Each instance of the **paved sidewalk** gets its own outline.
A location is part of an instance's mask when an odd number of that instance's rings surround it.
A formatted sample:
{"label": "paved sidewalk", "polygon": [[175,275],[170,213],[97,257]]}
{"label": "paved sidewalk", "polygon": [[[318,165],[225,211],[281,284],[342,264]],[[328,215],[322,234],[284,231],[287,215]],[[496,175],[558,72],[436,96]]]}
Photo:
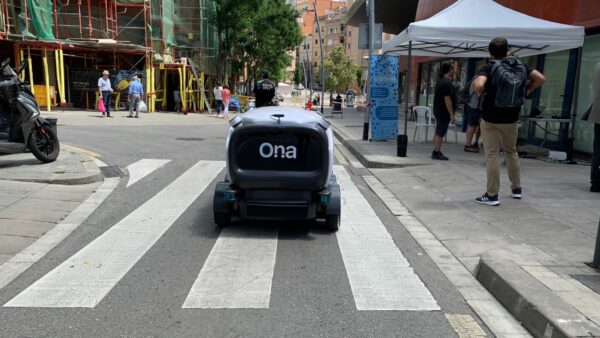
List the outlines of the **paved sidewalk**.
{"label": "paved sidewalk", "polygon": [[0,266],[33,243],[63,220],[95,191],[101,184],[103,177],[95,160],[81,149],[61,144],[61,153],[55,162],[45,164],[39,161],[30,153],[26,153],[0,156],[0,223]]}
{"label": "paved sidewalk", "polygon": [[463,151],[466,136],[458,132],[458,143],[454,143],[454,132],[450,131],[442,150],[451,161],[435,161],[430,159],[432,148],[431,129],[428,142],[413,142],[414,123],[409,122],[408,130],[409,142],[407,158],[396,157],[396,142],[371,142],[362,140],[363,114],[355,109],[344,108],[343,117],[330,118],[337,137],[352,153],[463,265],[535,336],[559,337],[564,336],[600,336],[600,296],[592,290],[600,285],[600,273],[583,263],[592,261],[596,236],[600,215],[600,194],[589,193],[589,166],[561,164],[540,159],[521,159],[522,182],[524,196],[522,200],[512,200],[507,176],[502,169],[500,199],[502,204],[497,207],[477,205],[473,199],[485,191],[485,164],[483,153],[467,153]]}

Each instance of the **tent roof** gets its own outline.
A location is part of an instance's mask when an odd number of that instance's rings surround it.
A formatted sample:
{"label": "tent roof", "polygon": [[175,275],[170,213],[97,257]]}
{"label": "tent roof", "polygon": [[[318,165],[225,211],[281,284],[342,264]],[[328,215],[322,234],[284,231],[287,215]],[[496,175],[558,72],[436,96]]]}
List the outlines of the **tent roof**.
{"label": "tent roof", "polygon": [[394,38],[385,43],[383,50],[385,54],[408,55],[409,41],[412,41],[412,54],[422,56],[473,57],[488,57],[488,43],[495,37],[501,36],[507,39],[514,54],[522,57],[530,55],[543,54],[582,46],[585,34],[583,26],[573,26],[552,22],[529,16],[505,7],[491,0],[458,0],[457,2],[427,19],[412,23],[402,32]]}

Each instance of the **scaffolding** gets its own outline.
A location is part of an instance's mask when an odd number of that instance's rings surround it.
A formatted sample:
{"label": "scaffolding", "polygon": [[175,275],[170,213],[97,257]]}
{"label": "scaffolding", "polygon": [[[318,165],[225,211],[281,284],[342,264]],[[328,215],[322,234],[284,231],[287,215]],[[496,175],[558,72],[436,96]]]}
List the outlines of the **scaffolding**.
{"label": "scaffolding", "polygon": [[[162,108],[165,104],[166,90],[164,75],[166,71],[172,70],[178,75],[182,90],[182,103],[187,111],[202,110],[205,97],[204,82],[204,74],[214,74],[214,63],[216,51],[216,38],[214,30],[209,24],[207,12],[214,9],[214,0],[167,0],[0,0],[0,39],[13,42],[16,61],[34,56],[36,67],[42,59],[44,74],[45,83],[55,81],[60,100],[56,104],[65,106],[65,66],[64,57],[82,59],[87,68],[120,70],[124,65],[132,68],[141,67],[145,75],[149,111],[153,111],[157,101]],[[191,81],[192,73],[186,60],[193,60],[202,71],[202,81]],[[132,54],[143,56],[143,64],[133,58],[119,57]],[[54,56],[56,69],[46,65]],[[33,85],[33,69],[28,76]],[[45,101],[50,104],[50,94]]]}

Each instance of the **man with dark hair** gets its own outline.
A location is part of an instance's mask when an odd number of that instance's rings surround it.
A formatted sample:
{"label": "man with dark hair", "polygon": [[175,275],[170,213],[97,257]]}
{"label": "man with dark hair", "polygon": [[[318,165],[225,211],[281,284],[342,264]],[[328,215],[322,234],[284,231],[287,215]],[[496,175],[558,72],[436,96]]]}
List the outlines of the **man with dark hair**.
{"label": "man with dark hair", "polygon": [[486,162],[487,188],[483,195],[475,199],[476,203],[495,206],[500,204],[498,196],[500,185],[500,172],[498,160],[500,144],[504,150],[509,179],[511,183],[512,197],[516,199],[522,199],[522,189],[520,179],[520,168],[516,146],[518,130],[517,123],[522,105],[526,97],[545,82],[545,78],[543,74],[509,55],[509,45],[505,38],[497,37],[490,42],[489,49],[491,61],[478,70],[477,77],[474,81],[474,89],[480,97],[485,93],[483,100],[480,125],[484,146]]}
{"label": "man with dark hair", "polygon": [[433,110],[436,121],[436,129],[434,137],[434,149],[432,153],[431,158],[435,160],[449,160],[441,151],[443,139],[447,132],[450,123],[455,123],[456,95],[456,91],[451,80],[454,74],[454,68],[452,64],[448,63],[443,63],[441,67],[440,76],[440,80],[437,81],[434,93],[434,101]]}
{"label": "man with dark hair", "polygon": [[257,108],[259,107],[272,105],[272,101],[275,94],[275,86],[269,79],[269,75],[268,71],[264,70],[261,73],[263,80],[257,82],[254,89],[254,93],[256,97],[255,101],[255,105]]}

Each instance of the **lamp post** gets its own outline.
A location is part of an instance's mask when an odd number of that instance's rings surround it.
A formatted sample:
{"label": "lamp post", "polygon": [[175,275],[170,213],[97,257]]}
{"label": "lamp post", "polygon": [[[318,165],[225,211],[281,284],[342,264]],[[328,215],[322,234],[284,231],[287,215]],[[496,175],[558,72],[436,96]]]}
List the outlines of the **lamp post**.
{"label": "lamp post", "polygon": [[[321,97],[320,101],[321,107],[321,114],[323,114],[324,108],[323,104],[325,96],[324,97],[325,77],[324,60],[323,43],[321,34],[320,23],[316,4],[316,0],[313,0],[313,8],[312,10],[307,7],[304,8],[304,11],[307,12],[313,11],[315,14],[315,16],[319,38],[320,53],[321,75]],[[312,84],[311,86],[311,93],[312,91]]]}

